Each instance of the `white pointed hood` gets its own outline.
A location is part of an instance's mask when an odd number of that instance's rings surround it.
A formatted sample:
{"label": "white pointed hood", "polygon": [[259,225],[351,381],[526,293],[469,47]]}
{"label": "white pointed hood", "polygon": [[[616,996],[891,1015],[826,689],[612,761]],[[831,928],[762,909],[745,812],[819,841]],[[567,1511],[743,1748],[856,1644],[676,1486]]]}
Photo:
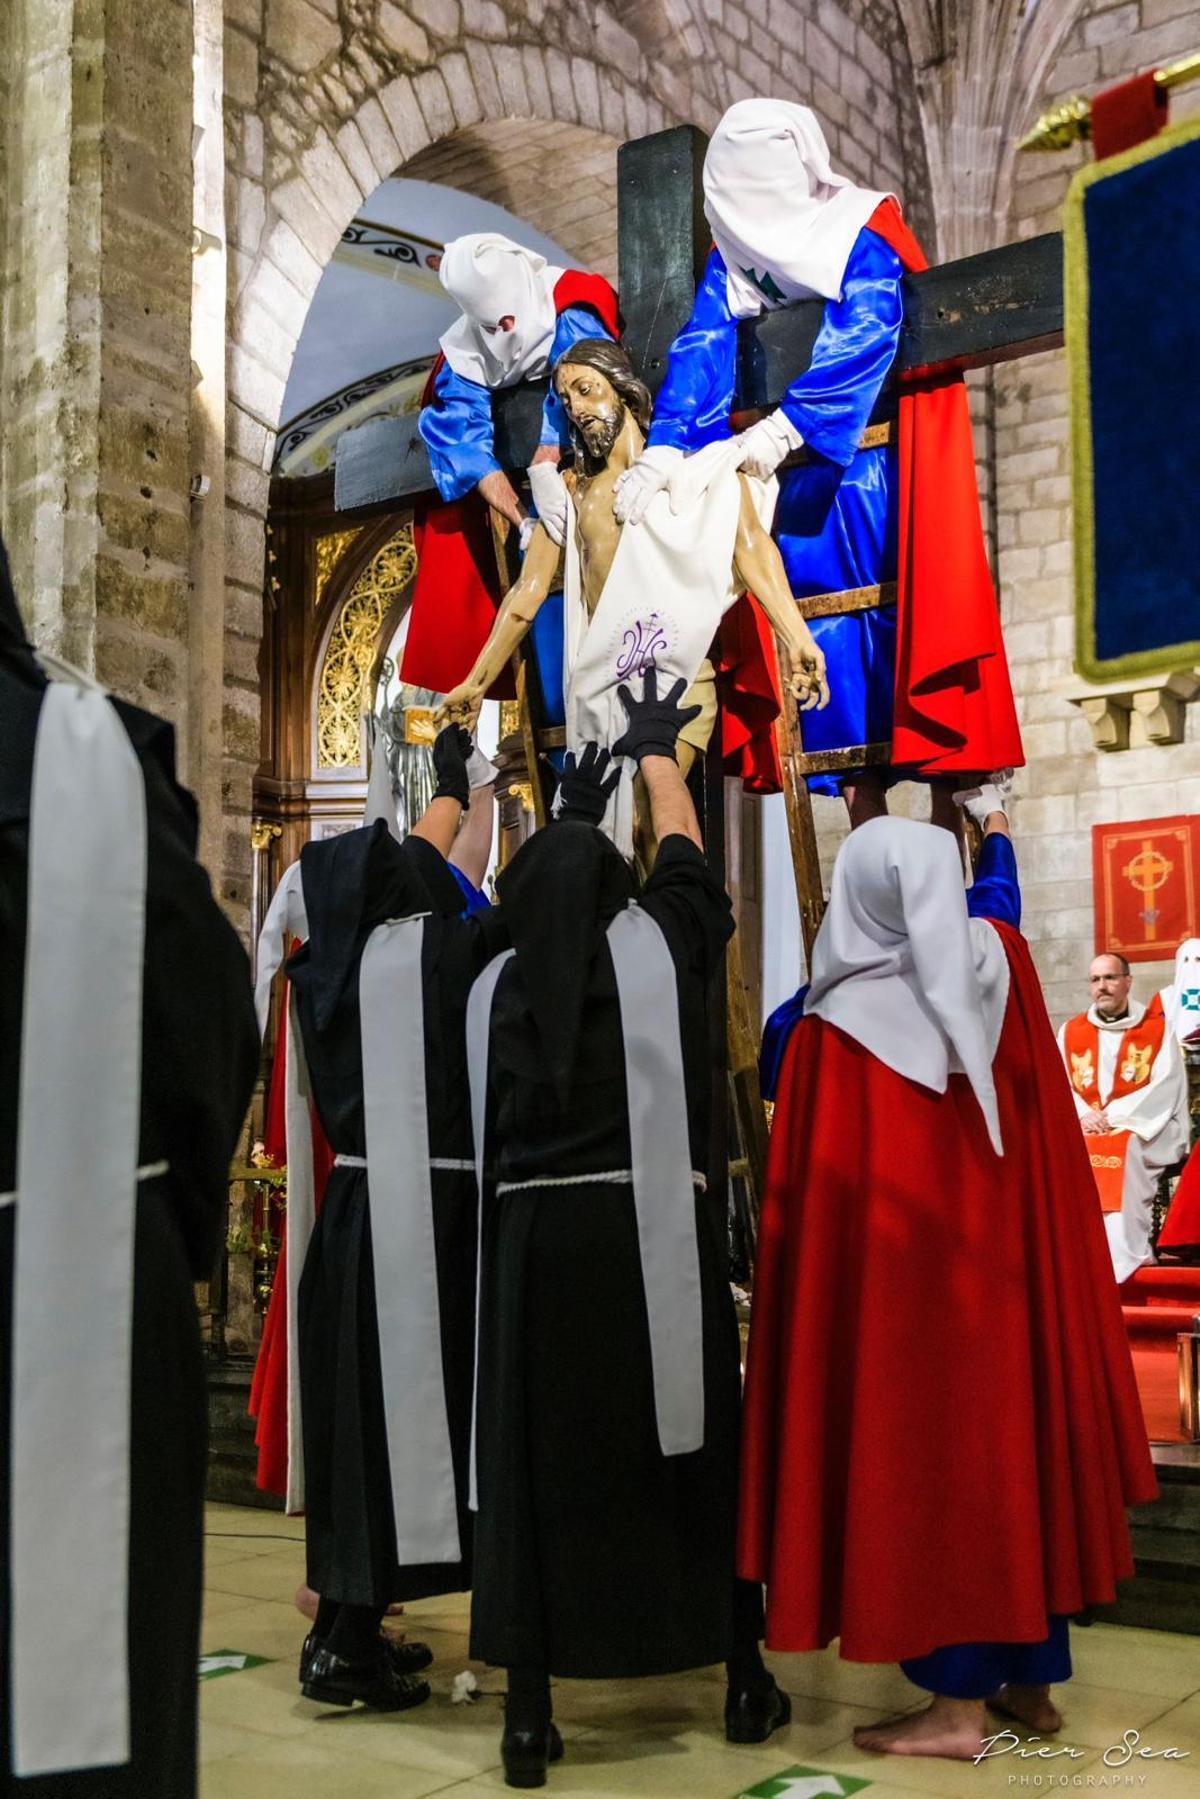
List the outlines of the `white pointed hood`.
{"label": "white pointed hood", "polygon": [[[554,289],[564,270],[548,265],[544,257],[497,233],[466,234],[446,244],[439,272],[439,281],[464,314],[443,334],[439,344],[454,373],[491,388],[503,387],[546,372],[556,327]],[[497,330],[498,321],[508,315],[516,320],[512,331]]]}
{"label": "white pointed hood", "polygon": [[714,130],[705,158],[703,176],[705,213],[728,272],[728,301],[735,317],[754,316],[768,308],[811,297],[840,299],[846,265],[858,234],[887,194],[859,187],[833,171],[828,146],[815,114],[808,108],[788,101],[761,98],[739,101],[728,109]]}

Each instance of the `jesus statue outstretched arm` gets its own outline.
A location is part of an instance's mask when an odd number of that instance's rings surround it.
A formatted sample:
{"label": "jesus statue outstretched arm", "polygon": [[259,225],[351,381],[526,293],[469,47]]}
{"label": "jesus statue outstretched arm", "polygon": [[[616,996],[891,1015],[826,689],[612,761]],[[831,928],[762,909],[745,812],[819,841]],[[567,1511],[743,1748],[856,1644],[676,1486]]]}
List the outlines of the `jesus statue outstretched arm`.
{"label": "jesus statue outstretched arm", "polygon": [[762,523],[745,477],[738,475],[743,495],[734,550],[734,571],[738,584],[754,595],[776,635],[786,649],[792,666],[787,686],[791,698],[798,702],[801,710],[821,709],[828,703],[829,693],[824,657],[793,597],[778,547]]}
{"label": "jesus statue outstretched arm", "polygon": [[502,600],[490,633],[467,677],[447,694],[438,715],[440,721],[461,724],[471,732],[475,729],[484,697],[531,628],[534,618],[547,598],[558,569],[560,551],[540,524],[532,535],[519,576]]}

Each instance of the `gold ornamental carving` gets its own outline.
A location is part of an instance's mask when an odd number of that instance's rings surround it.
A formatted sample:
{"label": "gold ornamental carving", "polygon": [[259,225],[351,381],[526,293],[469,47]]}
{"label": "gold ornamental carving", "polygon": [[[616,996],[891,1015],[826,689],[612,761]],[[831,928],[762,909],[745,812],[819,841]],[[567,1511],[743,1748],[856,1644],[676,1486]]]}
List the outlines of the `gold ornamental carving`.
{"label": "gold ornamental carving", "polygon": [[376,554],[346,598],[330,635],[320,675],[317,698],[317,767],[321,769],[355,768],[362,764],[362,716],[371,704],[370,684],[377,657],[380,631],[397,594],[411,582],[418,564],[410,525],[403,526]]}
{"label": "gold ornamental carving", "polygon": [[354,528],[330,534],[317,540],[315,547],[315,567],[314,604],[319,606],[331,575],[345,552],[360,534],[362,527]]}

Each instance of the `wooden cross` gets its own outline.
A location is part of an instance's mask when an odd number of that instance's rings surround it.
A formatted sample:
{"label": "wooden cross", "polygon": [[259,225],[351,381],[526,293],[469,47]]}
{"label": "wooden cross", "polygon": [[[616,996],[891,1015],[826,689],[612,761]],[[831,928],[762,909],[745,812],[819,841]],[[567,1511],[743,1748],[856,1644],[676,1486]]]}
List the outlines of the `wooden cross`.
{"label": "wooden cross", "polygon": [[[904,281],[904,322],[895,365],[874,418],[886,432],[895,412],[898,376],[982,367],[1059,346],[1063,338],[1062,237],[1051,233],[907,276]],[[701,172],[707,139],[697,128],[684,125],[621,145],[618,152],[618,265],[625,345],[642,377],[655,392],[664,378],[669,347],[690,314],[711,241],[702,206]],[[735,955],[727,984],[728,1018],[719,1018],[713,1039],[713,1116],[718,1125],[709,1183],[720,1193],[729,1162],[722,1121],[727,1077],[733,1079],[742,1155],[757,1188],[765,1145],[756,1069],[757,1041]],[[736,410],[755,414],[777,406],[797,373],[808,365],[824,316],[824,301],[814,299],[740,324]],[[887,760],[888,746],[872,744],[810,757],[800,748],[795,707],[788,704],[779,725],[790,839],[806,953],[810,951],[824,905],[807,774]],[[539,440],[545,380],[499,391],[494,398],[495,453],[503,468],[526,468]],[[719,751],[711,748],[705,800],[706,848],[718,872],[724,868],[724,813]],[[828,615],[880,603],[877,589],[822,596],[802,603],[809,616]],[[433,486],[423,451],[411,457],[394,498],[417,495]],[[526,714],[526,752],[533,753],[536,737]]]}
{"label": "wooden cross", "polygon": [[[873,429],[886,432],[896,411],[896,377],[982,367],[1061,345],[1063,332],[1062,243],[1060,234],[1047,234],[904,277],[904,323],[893,373],[883,393]],[[695,126],[682,126],[622,144],[618,152],[618,264],[625,347],[653,392],[664,378],[669,347],[689,316],[711,240],[702,205],[701,171],[707,139]],[[756,414],[777,406],[797,372],[807,366],[824,316],[824,301],[812,300],[744,322],[739,327],[737,410]],[[809,756],[799,746],[794,707],[785,707],[781,734],[790,835],[806,950],[810,950],[823,907],[815,834],[805,778],[808,774],[887,761],[888,745],[865,745]],[[538,441],[545,380],[499,391],[494,400],[495,454],[503,467],[520,470],[529,464]],[[807,617],[845,612],[880,603],[879,590],[871,588],[801,601]],[[410,459],[398,497],[427,489],[431,484],[423,451]],[[713,806],[708,821],[717,832]]]}

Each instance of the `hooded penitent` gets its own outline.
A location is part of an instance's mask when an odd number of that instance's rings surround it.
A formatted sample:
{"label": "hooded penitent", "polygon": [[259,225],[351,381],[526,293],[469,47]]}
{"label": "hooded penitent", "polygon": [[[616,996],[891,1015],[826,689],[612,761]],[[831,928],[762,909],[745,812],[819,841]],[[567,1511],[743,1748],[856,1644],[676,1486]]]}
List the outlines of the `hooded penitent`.
{"label": "hooded penitent", "polygon": [[887,194],[859,187],[833,172],[827,142],[811,109],[788,101],[760,98],[737,102],[723,115],[708,145],[703,172],[705,213],[728,272],[729,305],[735,317],[753,316],[767,308],[813,297],[840,299],[845,268],[858,235]]}
{"label": "hooded penitent", "polygon": [[634,874],[606,836],[589,824],[561,821],[534,835],[497,879],[497,888],[508,924],[524,991],[561,1102],[566,1104],[576,1063],[585,995],[607,927],[637,891]]}
{"label": "hooded penitent", "polygon": [[1162,990],[1161,999],[1169,1027],[1181,1043],[1200,1031],[1200,938],[1191,937],[1181,943],[1176,951],[1174,981]]}
{"label": "hooded penitent", "polygon": [[[464,314],[441,338],[441,349],[454,373],[488,387],[504,387],[545,371],[557,324],[554,289],[564,270],[548,265],[544,257],[497,233],[475,233],[448,242],[438,274],[444,288]],[[510,316],[516,322],[511,330],[500,329],[499,320]]]}

